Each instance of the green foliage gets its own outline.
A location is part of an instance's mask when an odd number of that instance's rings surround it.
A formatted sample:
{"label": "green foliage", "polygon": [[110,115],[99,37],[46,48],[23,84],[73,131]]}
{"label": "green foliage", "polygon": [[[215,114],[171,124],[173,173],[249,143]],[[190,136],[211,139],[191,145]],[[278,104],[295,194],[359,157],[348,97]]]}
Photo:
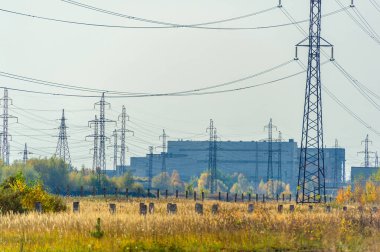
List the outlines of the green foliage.
{"label": "green foliage", "polygon": [[101,230],[101,219],[99,218],[97,218],[97,224],[95,226],[95,231],[93,231],[90,233],[92,237],[99,239],[103,237],[104,235],[104,231]]}
{"label": "green foliage", "polygon": [[1,213],[10,213],[8,212],[21,213],[33,210],[36,202],[41,202],[44,212],[57,212],[66,210],[66,206],[60,198],[49,194],[44,190],[41,182],[37,182],[28,186],[24,177],[21,173],[17,173],[16,175],[8,177],[0,186],[0,209]]}
{"label": "green foliage", "polygon": [[154,177],[153,176],[152,182],[152,186],[161,190],[165,190],[171,188],[171,180],[169,175],[167,172],[163,172],[158,175]]}

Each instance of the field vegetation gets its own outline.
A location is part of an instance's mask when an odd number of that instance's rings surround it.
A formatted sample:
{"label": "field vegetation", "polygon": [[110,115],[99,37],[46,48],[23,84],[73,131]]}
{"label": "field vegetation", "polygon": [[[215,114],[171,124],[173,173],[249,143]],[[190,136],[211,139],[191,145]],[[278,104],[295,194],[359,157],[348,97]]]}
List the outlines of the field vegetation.
{"label": "field vegetation", "polygon": [[[33,212],[19,214],[7,213],[0,217],[0,251],[190,251],[380,251],[380,211],[374,213],[369,206],[365,206],[362,211],[358,211],[358,205],[349,205],[347,211],[343,211],[341,205],[333,204],[331,212],[325,212],[325,206],[315,205],[311,212],[308,205],[296,206],[294,212],[289,212],[289,204],[285,203],[283,213],[278,213],[278,203],[254,203],[254,213],[248,213],[248,203],[233,203],[205,201],[203,216],[195,212],[195,202],[191,200],[167,199],[177,204],[177,214],[167,214],[167,200],[136,199],[131,200],[112,198],[107,199],[97,198],[66,198],[67,210],[59,213],[39,213]],[[155,202],[155,210],[153,214],[139,215],[139,202]],[[80,200],[80,213],[72,213],[72,202]],[[216,215],[211,212],[211,205],[219,203],[219,211]],[[112,214],[109,210],[109,202],[116,203],[116,213]]]}

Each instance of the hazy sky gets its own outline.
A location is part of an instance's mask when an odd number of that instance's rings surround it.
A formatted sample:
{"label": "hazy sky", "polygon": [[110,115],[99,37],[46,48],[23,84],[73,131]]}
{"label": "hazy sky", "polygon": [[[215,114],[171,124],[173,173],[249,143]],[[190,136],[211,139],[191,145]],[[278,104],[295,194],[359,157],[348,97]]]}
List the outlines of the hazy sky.
{"label": "hazy sky", "polygon": [[[130,29],[94,27],[52,22],[0,12],[1,40],[0,71],[56,82],[87,87],[135,92],[168,92],[198,88],[230,81],[254,74],[293,59],[294,55],[294,45],[305,37],[293,26],[269,29],[228,31],[179,28],[173,29]],[[135,132],[135,137],[127,138],[130,155],[145,155],[149,145],[160,146],[158,137],[164,127],[171,139],[182,139],[207,140],[206,129],[212,117],[222,140],[259,140],[267,137],[264,128],[270,117],[286,139],[291,138],[300,141],[306,74],[302,75],[270,85],[237,92],[202,96],[108,99],[112,106],[106,113],[108,119],[116,119],[121,110],[121,106],[125,105],[131,120],[127,127]],[[55,152],[57,129],[62,108],[66,108],[70,149],[74,165],[92,165],[91,141],[85,142],[84,137],[93,132],[86,124],[98,113],[93,104],[99,99],[58,97],[9,91],[13,104],[10,113],[19,117],[19,124],[12,123],[9,130],[13,137],[11,159],[21,158],[21,152],[25,141],[35,156],[49,156]],[[144,0],[125,1],[119,0],[84,0],[80,2],[121,13],[145,18],[177,23],[198,23],[239,16],[277,6],[277,0],[195,0],[191,1],[175,0],[148,1]],[[380,46],[357,26],[344,11],[323,19],[321,35],[335,46],[335,58],[348,72],[374,92],[380,94],[378,67],[379,69]],[[374,142],[369,148],[374,151],[380,148],[380,138],[362,125],[324,94],[323,101],[325,144],[332,147],[336,138],[346,150],[347,166],[360,164],[364,158],[356,153],[364,148],[361,143],[367,133]],[[153,26],[146,23],[115,17],[74,6],[58,0],[14,0],[1,2],[1,8],[45,17],[100,24],[135,26]],[[374,128],[380,130],[379,111],[365,99],[343,76],[332,64],[328,63],[322,67],[322,82],[348,107]],[[278,8],[263,14],[237,21],[214,25],[218,27],[249,27],[288,23],[288,19]],[[294,62],[276,71],[229,87],[239,87],[261,83],[295,73],[302,69]],[[73,93],[74,91],[46,87],[26,82],[0,77],[0,86],[61,93]],[[283,0],[284,7],[297,20],[308,19],[309,7],[308,0]],[[379,34],[380,13],[367,1],[356,1],[356,7]],[[334,0],[323,1],[323,14],[340,8]],[[301,49],[298,55],[303,62],[307,61],[307,50]],[[111,165],[112,148],[108,148],[107,164]],[[107,126],[107,132],[111,135],[114,125]],[[350,0],[340,0],[346,6],[350,5]],[[302,27],[307,30],[307,23],[302,23]]]}

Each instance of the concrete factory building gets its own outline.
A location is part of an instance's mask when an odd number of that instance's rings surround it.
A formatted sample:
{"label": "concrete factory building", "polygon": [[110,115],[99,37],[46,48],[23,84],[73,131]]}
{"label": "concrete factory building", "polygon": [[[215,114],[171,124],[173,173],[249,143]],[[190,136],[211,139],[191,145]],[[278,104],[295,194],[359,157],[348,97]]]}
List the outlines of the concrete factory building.
{"label": "concrete factory building", "polygon": [[365,185],[365,183],[372,175],[376,174],[379,170],[379,168],[377,167],[351,167],[351,185],[354,186],[356,182],[362,185]]}
{"label": "concrete factory building", "polygon": [[[224,173],[243,173],[251,182],[258,183],[262,180],[266,180],[268,164],[269,142],[261,141],[217,141],[217,169]],[[198,176],[204,171],[208,170],[209,145],[209,141],[179,141],[168,141],[168,151],[166,154],[166,169],[170,173],[174,170],[179,171],[182,180],[187,181],[193,176]],[[297,144],[292,138],[287,141],[277,142],[272,142],[272,157],[273,175],[274,179],[278,179],[278,171],[281,171],[281,180],[291,185],[292,190],[296,189],[298,174],[299,150]],[[345,149],[341,148],[325,148],[325,161],[326,187],[336,187],[342,184],[344,180],[345,166]],[[133,171],[136,176],[147,176],[149,157],[132,157],[129,169]],[[162,162],[162,153],[153,155],[153,177],[161,172]]]}

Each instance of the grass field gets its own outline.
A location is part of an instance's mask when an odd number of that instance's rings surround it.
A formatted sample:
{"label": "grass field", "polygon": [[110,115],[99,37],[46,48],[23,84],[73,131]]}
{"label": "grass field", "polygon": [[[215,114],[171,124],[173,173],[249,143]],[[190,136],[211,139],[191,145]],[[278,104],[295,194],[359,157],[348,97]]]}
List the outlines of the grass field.
{"label": "grass field", "polygon": [[[69,197],[66,201],[68,208],[67,212],[55,214],[44,214],[32,213],[19,215],[12,214],[0,216],[0,251],[184,251],[370,251],[380,251],[380,211],[373,213],[368,209],[364,209],[363,213],[359,212],[356,206],[348,206],[347,212],[343,212],[341,208],[334,206],[330,214],[326,212],[324,206],[314,206],[313,212],[308,210],[308,205],[302,206],[296,206],[295,212],[291,213],[289,209],[289,203],[284,204],[283,214],[277,212],[277,203],[255,203],[255,209],[253,213],[248,213],[248,203],[219,203],[219,213],[214,216],[211,212],[211,205],[218,202],[204,201],[204,215],[195,214],[195,202],[190,200],[171,200],[177,204],[178,210],[177,214],[168,215],[166,208],[168,201],[162,200],[158,201],[150,200],[144,203],[155,202],[155,213],[143,216],[139,214],[139,200],[129,201],[118,199],[111,200],[99,199],[80,199],[80,213],[72,213],[72,202],[76,200]],[[97,218],[101,218],[101,229],[104,233],[104,237],[96,238],[90,233],[95,231]],[[116,202],[116,214],[110,214],[108,205]]]}

